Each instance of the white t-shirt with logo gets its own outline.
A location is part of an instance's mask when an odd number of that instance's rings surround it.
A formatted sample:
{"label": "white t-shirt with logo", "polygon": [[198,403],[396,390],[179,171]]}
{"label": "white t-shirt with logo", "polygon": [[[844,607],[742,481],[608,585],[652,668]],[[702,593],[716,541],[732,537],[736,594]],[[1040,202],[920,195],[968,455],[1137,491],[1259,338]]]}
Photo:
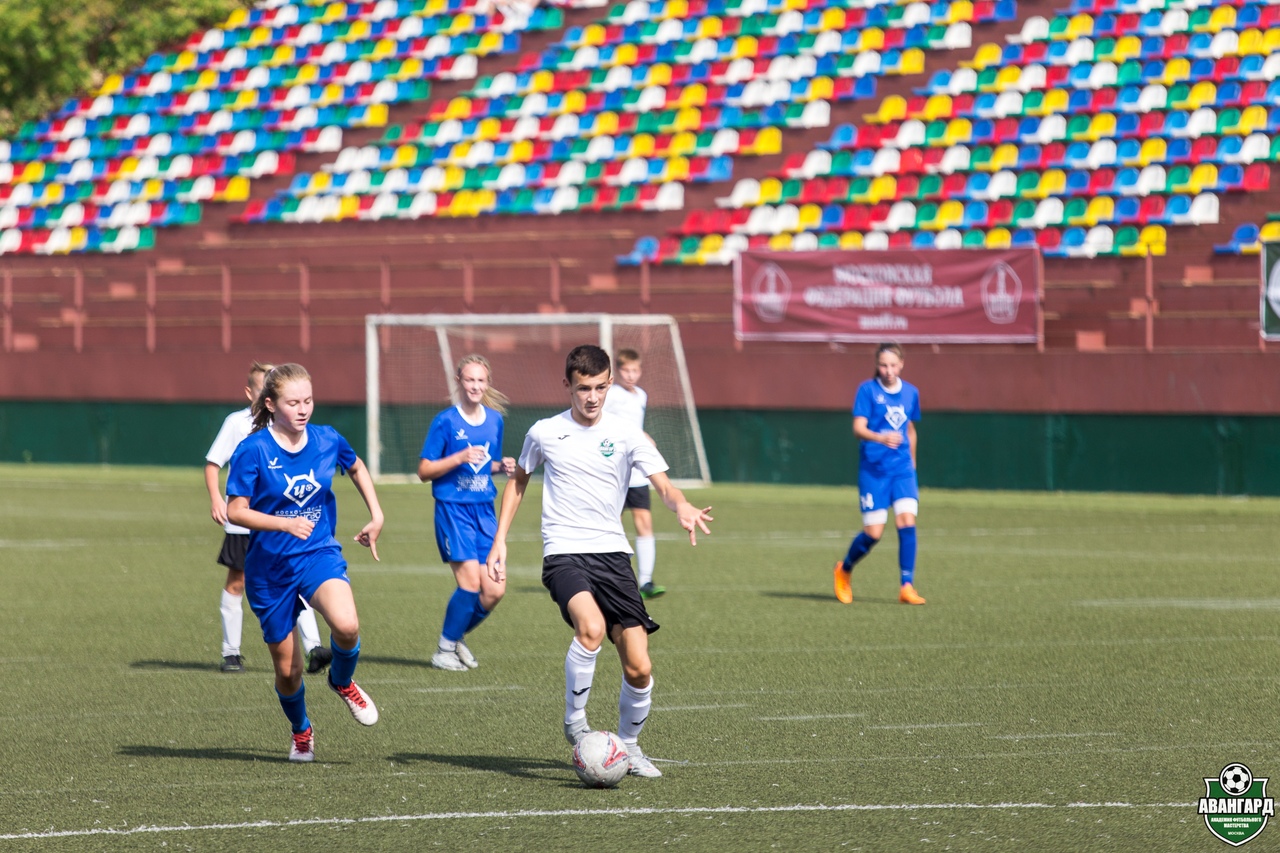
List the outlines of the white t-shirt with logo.
{"label": "white t-shirt with logo", "polygon": [[[643,431],[647,405],[647,393],[637,385],[630,392],[615,382],[608,390],[604,407],[606,412],[616,415],[633,424]],[[629,483],[629,488],[644,487],[649,486],[647,477],[634,468]]]}
{"label": "white t-shirt with logo", "polygon": [[545,467],[541,530],[544,541],[544,555],[632,552],[622,526],[621,514],[633,466],[646,477],[669,469],[661,455],[649,442],[640,428],[617,416],[605,411],[595,425],[587,428],[574,421],[569,410],[536,423],[528,430],[519,459],[520,468],[531,473],[541,465]]}
{"label": "white t-shirt with logo", "polygon": [[[237,446],[252,432],[253,426],[251,409],[247,407],[227,416],[206,456],[206,460],[222,468],[229,462]],[[225,533],[250,535],[250,530],[227,521],[224,525]]]}

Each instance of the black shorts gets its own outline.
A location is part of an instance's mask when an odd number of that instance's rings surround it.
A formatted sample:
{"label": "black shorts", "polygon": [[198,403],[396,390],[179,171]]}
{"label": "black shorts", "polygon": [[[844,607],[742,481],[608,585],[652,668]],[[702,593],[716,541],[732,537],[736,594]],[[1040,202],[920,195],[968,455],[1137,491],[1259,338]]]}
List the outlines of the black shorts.
{"label": "black shorts", "polygon": [[650,510],[651,504],[650,486],[644,486],[629,488],[626,493],[624,508]]}
{"label": "black shorts", "polygon": [[629,554],[620,552],[599,554],[576,554],[554,555],[544,558],[542,582],[560,608],[564,621],[572,627],[572,620],[566,606],[573,596],[584,591],[591,593],[606,620],[606,635],[611,637],[614,626],[621,625],[624,629],[643,625],[647,633],[654,633],[660,626],[650,618],[640,596]]}
{"label": "black shorts", "polygon": [[249,545],[250,536],[246,534],[226,533],[216,563],[243,572],[245,564],[245,558]]}

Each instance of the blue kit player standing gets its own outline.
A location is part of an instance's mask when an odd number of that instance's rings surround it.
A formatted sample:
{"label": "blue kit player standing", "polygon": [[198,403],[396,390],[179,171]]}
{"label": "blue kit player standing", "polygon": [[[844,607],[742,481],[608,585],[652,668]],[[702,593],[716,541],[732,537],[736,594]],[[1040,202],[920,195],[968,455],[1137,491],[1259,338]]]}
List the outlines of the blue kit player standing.
{"label": "blue kit player standing", "polygon": [[485,357],[473,354],[463,358],[456,367],[456,405],[439,413],[432,422],[423,445],[418,472],[421,481],[431,481],[435,508],[434,520],[437,543],[442,560],[449,563],[458,585],[447,605],[441,635],[430,665],[441,670],[464,671],[478,666],[476,659],[462,639],[488,616],[505,594],[505,577],[494,578],[481,569],[487,557],[497,528],[494,502],[496,491],[491,474],[502,471],[509,475],[515,471],[515,458],[501,458],[507,398],[490,385],[491,369]]}
{"label": "blue kit player standing", "polygon": [[377,558],[376,542],[383,525],[383,516],[370,474],[346,440],[333,427],[308,425],[314,408],[310,375],[298,364],[284,364],[266,373],[262,390],[252,407],[254,432],[241,442],[232,458],[228,488],[228,519],[252,531],[245,560],[245,594],[260,623],[273,660],[277,696],[294,733],[289,761],[308,762],[314,760],[314,736],[306,709],[301,648],[294,640],[293,624],[306,601],[324,617],[331,629],[332,662],[327,682],[359,723],[372,726],[378,719],[378,709],[352,679],[360,651],[359,621],[337,533],[336,500],[331,488],[336,468],[346,471],[370,510],[371,519],[354,538]]}
{"label": "blue kit player standing", "polygon": [[851,573],[854,565],[874,547],[881,537],[892,506],[899,539],[900,603],[923,606],[926,600],[916,593],[913,584],[917,545],[915,524],[918,511],[918,485],[916,472],[917,438],[915,423],[920,420],[919,389],[899,378],[904,362],[903,351],[898,344],[884,343],[876,349],[876,377],[863,383],[858,389],[853,408],[853,433],[861,441],[858,483],[863,529],[853,540],[844,560],[836,563],[834,570],[835,595],[841,603],[852,604]]}

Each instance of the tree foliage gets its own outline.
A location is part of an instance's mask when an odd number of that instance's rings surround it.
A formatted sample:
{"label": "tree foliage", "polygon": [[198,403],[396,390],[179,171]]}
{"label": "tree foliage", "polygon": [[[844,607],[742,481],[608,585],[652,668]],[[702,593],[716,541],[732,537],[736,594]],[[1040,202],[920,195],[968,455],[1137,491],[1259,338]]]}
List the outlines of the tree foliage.
{"label": "tree foliage", "polygon": [[0,134],[11,134],[25,121],[36,119],[62,104],[67,98],[84,95],[112,73],[124,72],[141,64],[151,52],[178,47],[193,32],[223,22],[235,8],[251,6],[251,0],[0,0]]}

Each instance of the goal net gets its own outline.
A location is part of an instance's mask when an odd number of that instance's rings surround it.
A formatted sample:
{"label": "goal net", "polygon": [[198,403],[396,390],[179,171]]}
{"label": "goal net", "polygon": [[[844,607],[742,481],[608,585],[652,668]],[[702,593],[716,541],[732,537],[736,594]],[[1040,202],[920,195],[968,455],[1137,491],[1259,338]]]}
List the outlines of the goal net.
{"label": "goal net", "polygon": [[518,457],[526,430],[537,420],[565,410],[570,402],[563,381],[565,356],[575,345],[598,344],[614,359],[620,349],[633,349],[641,355],[643,374],[639,384],[649,394],[645,426],[669,465],[669,477],[686,485],[709,484],[710,477],[677,323],[668,315],[541,314],[389,315],[366,316],[366,352],[368,465],[375,480],[415,477],[423,441],[433,417],[452,402],[457,361],[475,352],[490,360],[494,387],[510,397],[510,410],[506,418],[503,455]]}

